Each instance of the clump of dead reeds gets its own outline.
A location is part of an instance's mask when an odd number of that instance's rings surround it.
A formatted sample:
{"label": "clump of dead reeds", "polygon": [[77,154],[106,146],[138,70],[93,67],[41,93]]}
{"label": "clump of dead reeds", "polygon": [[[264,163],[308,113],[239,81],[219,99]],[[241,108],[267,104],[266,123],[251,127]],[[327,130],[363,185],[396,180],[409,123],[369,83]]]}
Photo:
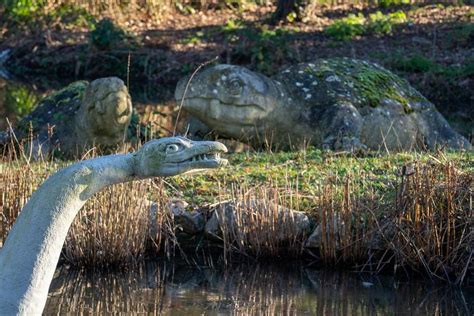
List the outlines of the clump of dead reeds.
{"label": "clump of dead reeds", "polygon": [[31,183],[27,180],[30,169],[26,166],[23,166],[22,172],[14,172],[9,168],[2,168],[0,175],[0,189],[1,195],[0,206],[1,210],[0,227],[0,245],[3,245],[4,240],[19,212],[26,202],[27,198],[31,195],[32,190]]}
{"label": "clump of dead reeds", "polygon": [[120,184],[109,187],[97,194],[86,203],[77,216],[70,229],[66,239],[63,254],[68,261],[78,265],[101,266],[136,260],[145,253],[145,247],[148,234],[149,212],[148,202],[145,198],[149,195],[150,181],[139,181]]}
{"label": "clump of dead reeds", "polygon": [[359,174],[357,182],[350,176],[334,180],[329,179],[321,188],[317,198],[317,208],[320,226],[320,260],[328,264],[355,264],[361,270],[379,271],[392,265],[397,272],[401,270],[422,272],[434,279],[441,280],[460,285],[472,270],[474,232],[472,228],[474,185],[474,175],[469,172],[460,172],[452,162],[440,162],[418,162],[403,167],[397,181],[393,196],[384,197],[377,194],[368,181],[361,181]]}
{"label": "clump of dead reeds", "polygon": [[474,177],[473,173],[464,173],[458,170],[454,164],[447,162],[423,165],[417,164],[404,169],[400,179],[397,195],[396,206],[396,239],[391,243],[396,261],[396,267],[407,267],[419,271],[424,271],[432,278],[441,279],[457,284],[461,284],[473,266],[474,243],[474,233],[472,225],[473,215]]}
{"label": "clump of dead reeds", "polygon": [[171,211],[171,200],[162,180],[157,180],[154,184],[153,202],[150,204],[149,211],[149,233],[151,248],[154,256],[163,254],[168,259],[175,256],[179,252],[185,259],[186,255],[182,250],[177,236],[178,230],[178,226]]}
{"label": "clump of dead reeds", "polygon": [[[44,161],[41,161],[33,168],[31,164],[32,150],[28,151],[28,148],[33,149],[31,137],[26,137],[25,141],[20,144],[7,118],[7,122],[10,126],[9,135],[3,137],[8,138],[8,142],[0,145],[0,246],[2,246],[10,230],[20,211],[26,203],[32,193],[38,186],[48,175],[47,168],[42,168],[49,164],[47,163],[43,165]],[[53,162],[48,165],[53,166]]]}
{"label": "clump of dead reeds", "polygon": [[222,242],[225,261],[234,253],[246,256],[257,257],[270,257],[275,258],[285,256],[291,256],[296,257],[302,255],[304,239],[309,232],[310,224],[302,218],[303,214],[297,210],[291,201],[296,200],[297,190],[285,191],[291,195],[284,198],[280,189],[266,186],[248,187],[243,185],[238,187],[232,186],[232,199],[225,203],[220,203],[214,211],[220,228],[220,238]]}
{"label": "clump of dead reeds", "polygon": [[373,238],[377,228],[375,223],[377,210],[381,208],[383,201],[377,194],[363,174],[356,175],[349,175],[340,178],[336,176],[330,178],[321,186],[316,200],[318,220],[320,224],[320,258],[327,264],[345,264],[362,262],[368,257],[373,245]]}
{"label": "clump of dead reeds", "polygon": [[[385,188],[381,191],[368,175],[353,172],[342,176],[329,175],[315,183],[311,196],[301,196],[297,182],[286,181],[283,185],[277,182],[224,182],[213,176],[212,181],[221,202],[213,207],[221,232],[213,237],[218,238],[224,261],[229,263],[234,254],[251,257],[301,257],[305,255],[305,243],[310,232],[301,233],[301,222],[296,215],[298,211],[304,211],[319,224],[319,245],[317,251],[312,251],[317,260],[328,265],[354,265],[361,270],[377,272],[390,267],[396,270],[418,271],[428,274],[431,278],[461,284],[472,271],[474,233],[472,228],[473,208],[474,176],[470,168],[459,170],[450,160],[442,161],[433,158],[427,162],[419,162],[404,166],[398,177],[387,176]],[[110,187],[89,201],[73,223],[64,248],[64,258],[75,264],[100,265],[113,265],[134,262],[143,257],[151,241],[159,253],[171,257],[178,251],[182,254],[177,225],[169,209],[169,188],[163,185],[163,180],[135,182]],[[33,164],[23,159],[8,161],[0,163],[0,246],[4,240],[19,211],[33,191],[47,176],[59,167],[53,160]],[[154,214],[150,212],[150,200],[155,204]],[[201,236],[194,238],[201,244]],[[307,204],[309,197],[314,203]]]}

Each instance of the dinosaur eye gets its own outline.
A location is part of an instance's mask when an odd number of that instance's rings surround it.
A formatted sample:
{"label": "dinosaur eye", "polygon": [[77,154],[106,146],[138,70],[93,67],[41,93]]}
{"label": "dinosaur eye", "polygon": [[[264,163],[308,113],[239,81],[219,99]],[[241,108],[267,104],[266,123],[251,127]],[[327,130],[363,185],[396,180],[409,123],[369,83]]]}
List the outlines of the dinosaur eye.
{"label": "dinosaur eye", "polygon": [[174,153],[178,151],[179,151],[180,148],[179,145],[175,144],[169,144],[171,145],[167,145],[166,150],[167,155],[169,153]]}
{"label": "dinosaur eye", "polygon": [[228,84],[227,89],[229,93],[235,96],[237,96],[241,94],[243,89],[243,82],[239,79],[232,79]]}

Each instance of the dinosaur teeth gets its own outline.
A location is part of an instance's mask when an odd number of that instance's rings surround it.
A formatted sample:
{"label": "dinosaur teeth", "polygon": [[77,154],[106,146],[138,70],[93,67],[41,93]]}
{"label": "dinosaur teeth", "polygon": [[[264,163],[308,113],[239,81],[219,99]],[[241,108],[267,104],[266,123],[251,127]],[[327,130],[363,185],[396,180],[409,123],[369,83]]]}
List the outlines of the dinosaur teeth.
{"label": "dinosaur teeth", "polygon": [[192,162],[202,161],[215,160],[219,160],[220,158],[220,153],[212,153],[208,154],[202,154],[194,156],[189,159]]}

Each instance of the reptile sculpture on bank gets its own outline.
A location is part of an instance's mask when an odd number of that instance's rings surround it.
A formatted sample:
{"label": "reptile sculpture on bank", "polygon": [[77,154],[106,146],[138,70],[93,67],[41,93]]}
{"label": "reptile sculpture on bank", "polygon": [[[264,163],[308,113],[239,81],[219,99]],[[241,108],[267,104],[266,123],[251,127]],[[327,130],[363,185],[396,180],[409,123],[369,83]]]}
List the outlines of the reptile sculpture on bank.
{"label": "reptile sculpture on bank", "polygon": [[49,287],[69,228],[76,214],[88,199],[106,186],[118,183],[155,177],[171,176],[201,169],[217,168],[227,164],[227,160],[220,158],[220,154],[227,151],[226,147],[218,142],[202,141],[191,141],[182,137],[171,137],[150,141],[135,153],[112,155],[81,161],[59,171],[52,175],[35,191],[21,212],[0,251],[0,315],[36,315],[41,314],[47,299]]}
{"label": "reptile sculpture on bank", "polygon": [[[126,140],[128,130],[132,117],[132,103],[127,87],[121,79],[115,77],[99,78],[91,82],[83,81],[77,81],[41,100],[35,107],[32,112],[23,118],[13,129],[16,139],[20,141],[32,135],[33,151],[34,155],[49,155],[53,150],[57,150],[67,157],[75,156],[94,146],[105,149],[112,148]],[[2,132],[0,136],[0,145],[11,142],[12,133]]]}
{"label": "reptile sculpture on bank", "polygon": [[351,151],[369,149],[376,150],[383,149],[392,150],[433,149],[440,145],[455,149],[471,148],[469,141],[452,129],[444,118],[428,100],[403,79],[374,63],[346,58],[318,59],[313,63],[302,63],[283,70],[271,78],[239,66],[227,65],[216,65],[196,74],[188,86],[188,78],[184,78],[176,85],[175,98],[179,104],[184,95],[183,108],[192,115],[190,130],[191,135],[200,136],[212,132],[220,136],[237,139],[259,147],[266,143],[279,148],[298,148],[309,144],[320,148]]}

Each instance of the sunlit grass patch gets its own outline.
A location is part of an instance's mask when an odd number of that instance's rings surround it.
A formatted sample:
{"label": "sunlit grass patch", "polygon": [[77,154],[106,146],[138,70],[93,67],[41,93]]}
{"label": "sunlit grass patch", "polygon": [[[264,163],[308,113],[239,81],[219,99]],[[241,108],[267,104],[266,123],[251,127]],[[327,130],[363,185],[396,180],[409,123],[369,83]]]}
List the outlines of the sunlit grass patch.
{"label": "sunlit grass patch", "polygon": [[392,13],[384,14],[378,11],[365,17],[362,13],[354,14],[350,14],[346,17],[340,19],[336,19],[333,23],[325,28],[326,33],[337,40],[351,40],[359,36],[367,34],[378,34],[382,35],[387,34],[391,34],[394,26],[399,24],[406,23],[408,20],[406,14],[402,11],[397,11]]}
{"label": "sunlit grass patch", "polygon": [[[459,284],[465,280],[469,266],[470,242],[473,232],[469,229],[473,213],[472,203],[474,188],[474,158],[472,152],[409,153],[378,154],[364,157],[327,153],[310,148],[304,151],[271,153],[267,152],[228,154],[230,165],[214,172],[124,184],[110,187],[92,198],[79,213],[71,227],[63,251],[63,258],[74,264],[91,266],[126,265],[140,261],[147,254],[153,257],[172,257],[177,254],[204,252],[205,247],[214,247],[227,264],[237,257],[271,258],[308,257],[323,264],[355,267],[359,270],[378,272],[395,267],[424,273],[433,278]],[[71,162],[42,161],[34,162],[20,159],[0,162],[0,246],[4,240],[19,211],[32,193],[48,175]],[[213,242],[205,242],[204,232],[189,237],[196,243],[181,247],[182,234],[169,209],[170,200],[176,198],[187,201],[191,205],[186,210],[202,210],[205,218],[220,212],[220,233]],[[308,216],[310,221],[303,234],[294,211],[302,212]],[[308,227],[317,234],[309,252],[305,251],[310,232]],[[226,221],[225,208],[232,204],[231,221]],[[157,213],[152,216],[150,210],[151,201],[157,203]]]}

